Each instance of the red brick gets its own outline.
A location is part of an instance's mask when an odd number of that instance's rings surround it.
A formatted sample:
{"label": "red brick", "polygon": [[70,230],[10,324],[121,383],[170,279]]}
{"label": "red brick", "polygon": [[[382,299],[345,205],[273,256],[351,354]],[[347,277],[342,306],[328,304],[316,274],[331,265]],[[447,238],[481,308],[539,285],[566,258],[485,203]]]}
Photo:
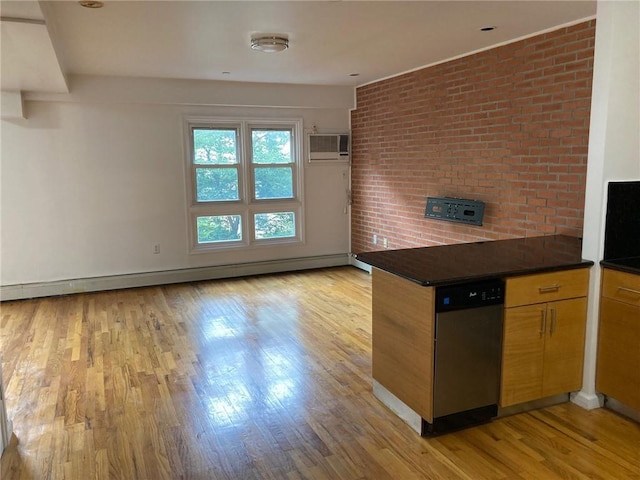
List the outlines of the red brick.
{"label": "red brick", "polygon": [[[370,242],[373,234],[386,236],[393,248],[558,233],[581,235],[582,231],[591,94],[595,21],[591,20],[521,41],[358,88],[356,92],[358,108],[352,112],[352,163],[354,203],[352,207],[352,248],[355,252],[373,248]],[[484,226],[476,227],[423,219],[426,196],[454,196],[480,199],[486,202]]]}

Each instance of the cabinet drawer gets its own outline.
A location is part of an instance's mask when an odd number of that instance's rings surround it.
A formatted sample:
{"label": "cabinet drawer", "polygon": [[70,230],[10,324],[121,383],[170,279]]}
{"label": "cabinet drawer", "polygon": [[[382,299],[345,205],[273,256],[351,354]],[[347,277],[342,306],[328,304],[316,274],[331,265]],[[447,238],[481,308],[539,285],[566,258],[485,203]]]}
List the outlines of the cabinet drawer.
{"label": "cabinet drawer", "polygon": [[583,268],[508,278],[506,282],[506,288],[505,307],[512,307],[586,296],[588,291],[589,273],[589,268]]}
{"label": "cabinet drawer", "polygon": [[603,271],[602,296],[625,303],[632,305],[640,306],[640,275],[636,275],[629,273],[604,268]]}

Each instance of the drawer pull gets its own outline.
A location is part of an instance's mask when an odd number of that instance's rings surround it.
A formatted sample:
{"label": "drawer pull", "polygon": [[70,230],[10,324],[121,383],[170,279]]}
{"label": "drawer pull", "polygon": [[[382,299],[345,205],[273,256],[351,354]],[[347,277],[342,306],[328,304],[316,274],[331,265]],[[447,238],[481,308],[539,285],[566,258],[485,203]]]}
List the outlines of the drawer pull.
{"label": "drawer pull", "polygon": [[547,293],[556,292],[559,290],[560,286],[561,285],[555,284],[550,286],[544,287],[539,287],[539,292],[542,293]]}
{"label": "drawer pull", "polygon": [[624,287],[618,287],[618,290],[624,292],[631,293],[636,295],[640,295],[640,291]]}
{"label": "drawer pull", "polygon": [[542,310],[540,311],[541,315],[541,321],[540,337],[542,337],[545,335],[546,329],[546,321],[547,319],[546,310]]}

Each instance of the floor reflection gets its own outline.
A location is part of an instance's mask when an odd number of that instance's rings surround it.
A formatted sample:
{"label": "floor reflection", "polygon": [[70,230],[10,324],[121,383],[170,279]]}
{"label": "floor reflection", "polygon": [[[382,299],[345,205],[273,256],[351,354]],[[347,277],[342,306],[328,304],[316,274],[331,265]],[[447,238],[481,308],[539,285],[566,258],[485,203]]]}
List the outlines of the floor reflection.
{"label": "floor reflection", "polygon": [[235,328],[231,326],[227,323],[227,318],[220,316],[221,317],[212,318],[210,322],[208,322],[204,331],[204,336],[206,341],[210,341],[215,339],[224,338],[237,337],[240,332]]}
{"label": "floor reflection", "polygon": [[[285,409],[291,414],[303,406],[308,393],[304,387],[305,359],[298,342],[290,342],[286,340],[297,333],[298,313],[295,302],[288,298],[286,308],[281,308],[282,298],[252,300],[253,308],[247,305],[246,299],[240,300],[237,304],[226,299],[227,312],[207,312],[208,319],[202,322],[202,337],[200,341],[200,361],[206,381],[203,402],[211,422],[216,426],[227,427],[244,425],[253,418],[276,413]],[[218,298],[214,304],[219,311],[221,303]]]}

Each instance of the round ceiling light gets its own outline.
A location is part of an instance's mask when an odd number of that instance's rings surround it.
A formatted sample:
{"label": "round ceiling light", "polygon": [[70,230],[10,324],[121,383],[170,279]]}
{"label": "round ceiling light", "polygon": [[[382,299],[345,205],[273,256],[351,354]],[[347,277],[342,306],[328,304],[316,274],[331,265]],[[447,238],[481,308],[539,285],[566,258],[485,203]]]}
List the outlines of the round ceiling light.
{"label": "round ceiling light", "polygon": [[286,50],[289,46],[289,41],[285,36],[277,35],[265,35],[261,36],[256,36],[251,38],[251,47],[252,49],[268,53],[278,52]]}

